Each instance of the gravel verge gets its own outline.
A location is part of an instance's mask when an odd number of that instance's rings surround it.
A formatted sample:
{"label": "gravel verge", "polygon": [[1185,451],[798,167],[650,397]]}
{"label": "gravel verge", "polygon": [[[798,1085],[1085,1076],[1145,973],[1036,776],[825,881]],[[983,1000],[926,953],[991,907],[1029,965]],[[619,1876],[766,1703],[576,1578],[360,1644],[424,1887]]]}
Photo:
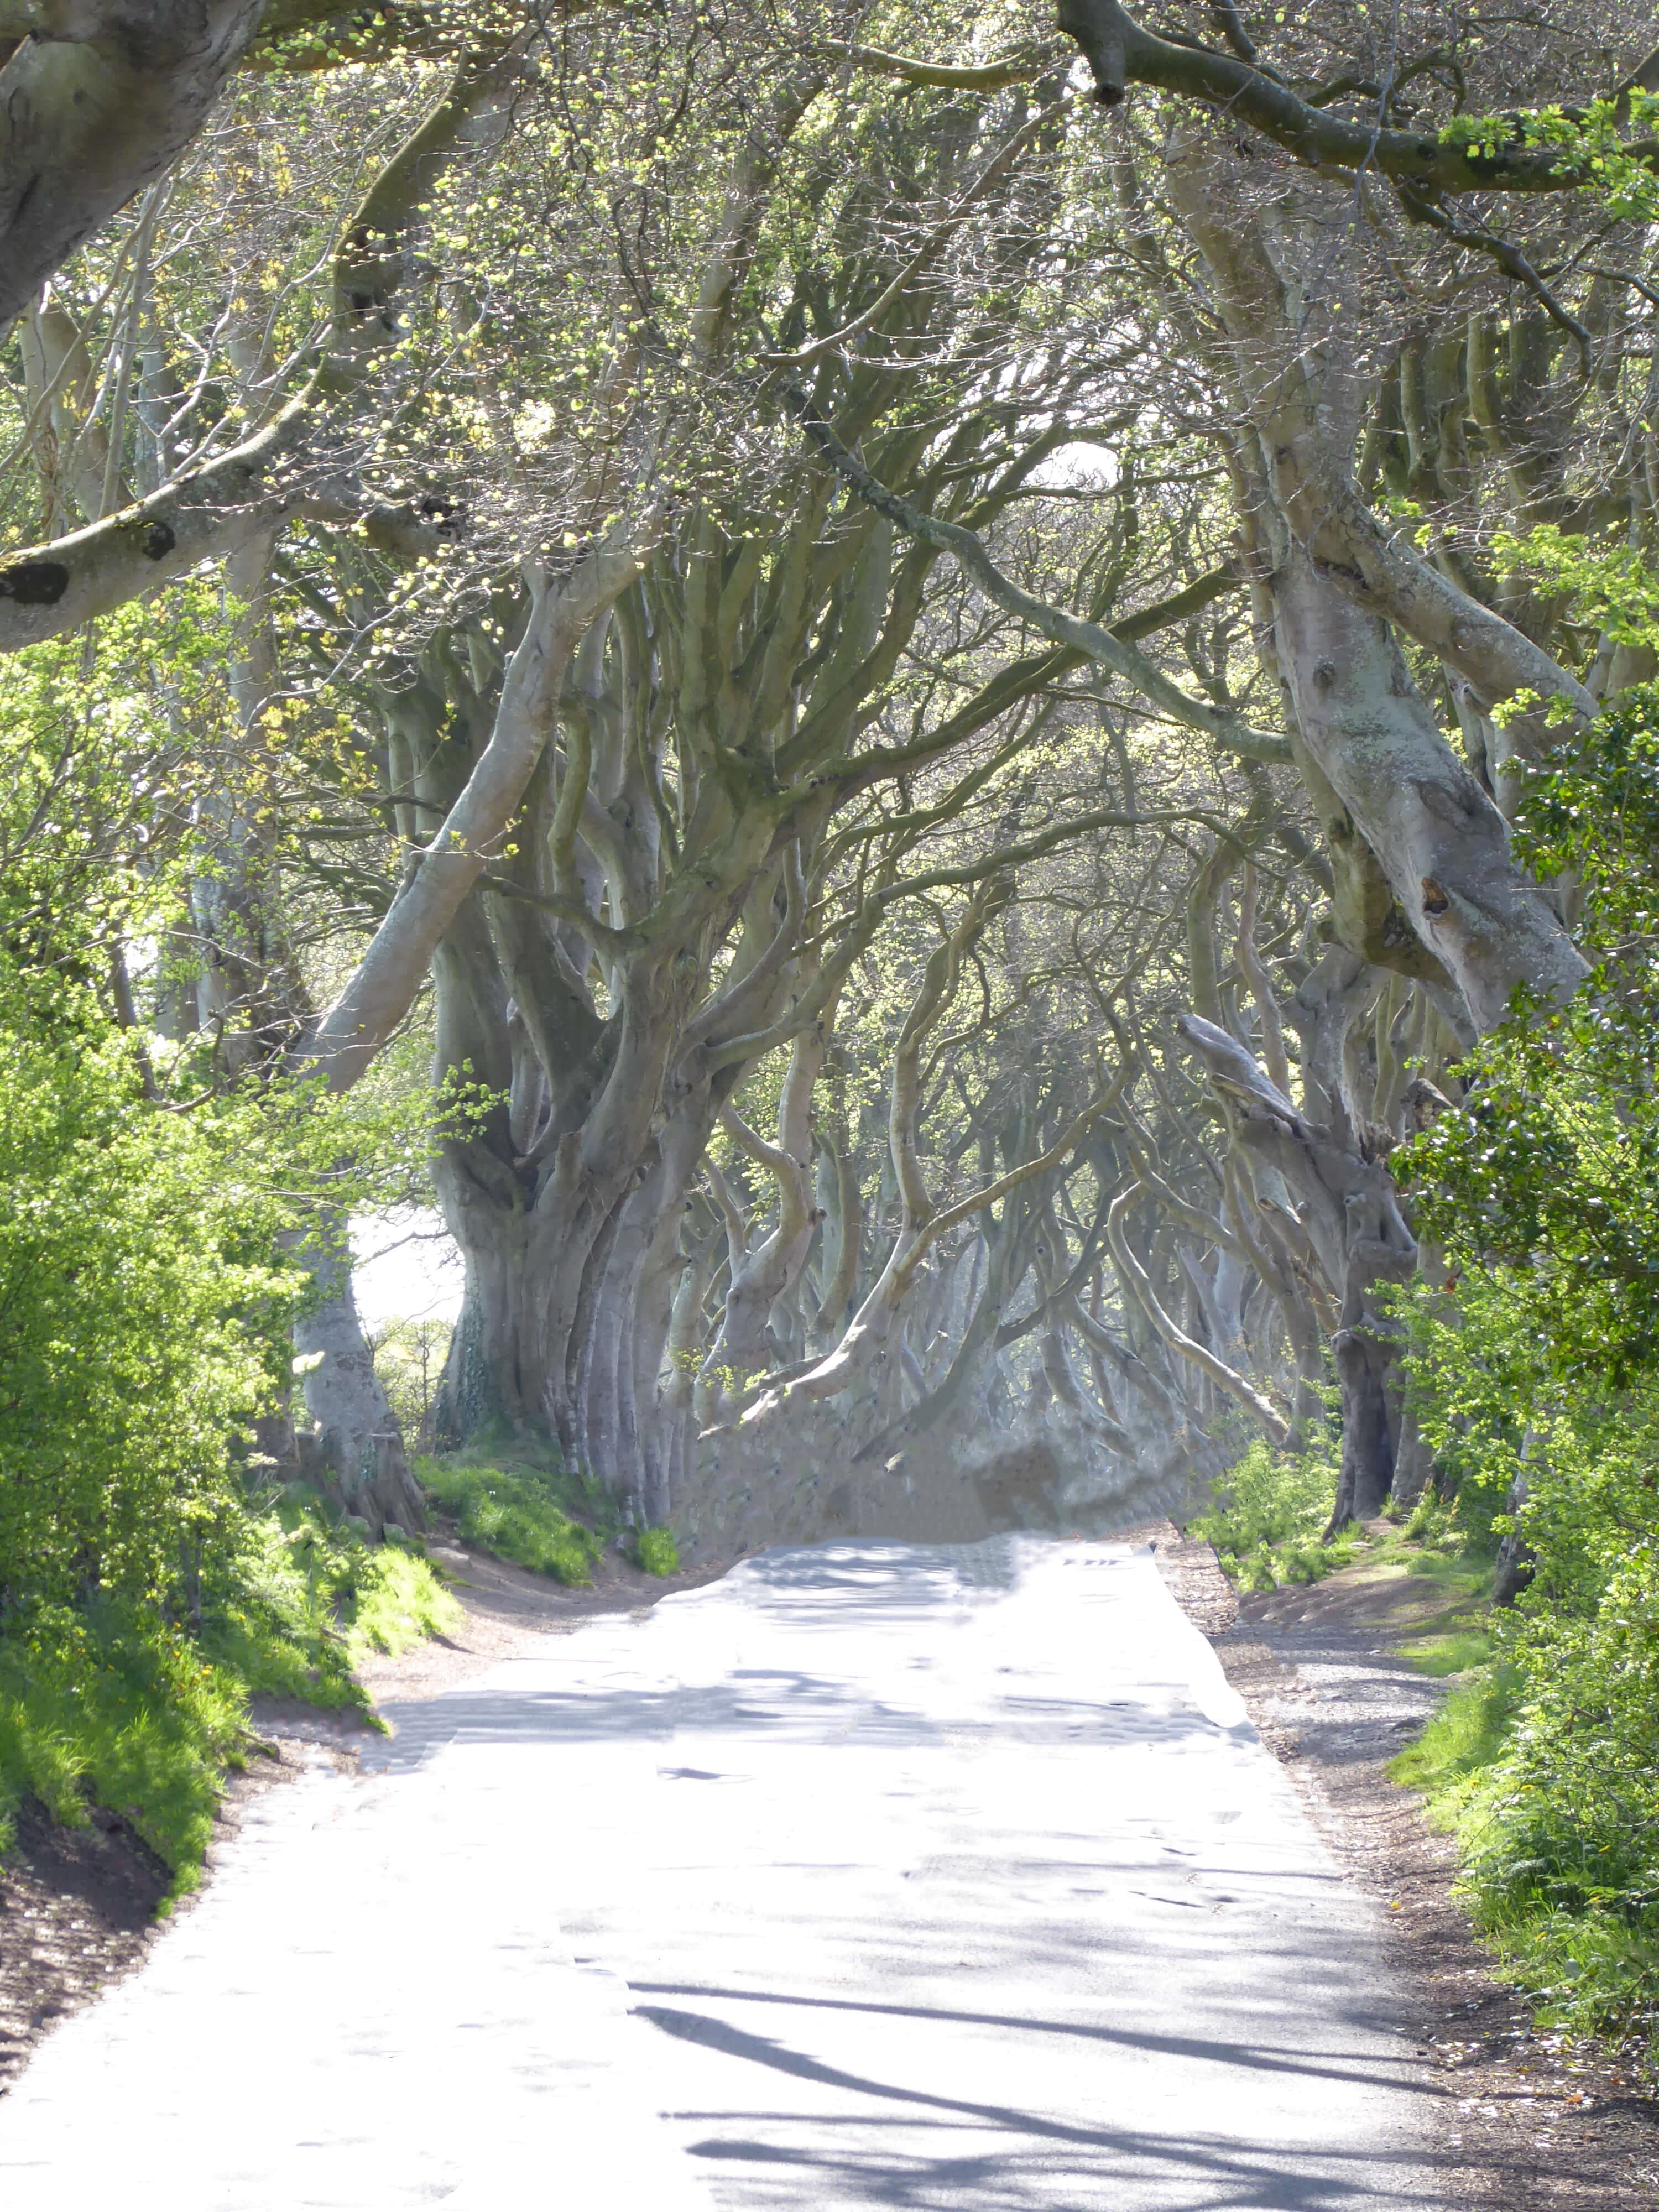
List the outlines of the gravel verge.
{"label": "gravel verge", "polygon": [[1455,1893],[1453,1847],[1426,1824],[1419,1796],[1389,1782],[1386,1764],[1431,1713],[1446,1685],[1417,1674],[1392,1648],[1441,1601],[1410,1576],[1378,1576],[1360,1564],[1313,1586],[1241,1597],[1221,1571],[1211,1546],[1187,1540],[1168,1522],[1146,1533],[1170,1591],[1212,1643],[1264,1741],[1286,1766],[1338,1859],[1384,1905],[1389,1954],[1424,2053],[1433,2058],[1448,2212],[1646,2212],[1659,2206],[1659,2106],[1613,2054],[1535,2031],[1528,2005],[1498,1979]]}

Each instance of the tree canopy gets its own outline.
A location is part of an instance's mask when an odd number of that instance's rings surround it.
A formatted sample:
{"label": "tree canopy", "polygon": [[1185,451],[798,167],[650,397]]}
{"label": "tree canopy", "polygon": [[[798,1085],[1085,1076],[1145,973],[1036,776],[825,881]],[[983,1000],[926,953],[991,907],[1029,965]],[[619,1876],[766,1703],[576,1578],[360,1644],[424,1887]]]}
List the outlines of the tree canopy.
{"label": "tree canopy", "polygon": [[[1659,452],[1655,412],[1659,63],[1628,0],[1516,9],[1033,6],[653,6],[124,4],[3,8],[0,662],[0,1014],[9,1041],[7,1297],[28,1309],[0,1432],[0,1597],[10,1603],[54,1514],[51,1575],[188,1609],[192,1535],[258,1477],[394,1539],[424,1511],[410,1448],[534,1436],[625,1523],[713,1553],[789,1535],[1117,1524],[1200,1497],[1252,1451],[1330,1465],[1332,1527],[1496,1483],[1565,1620],[1635,1573],[1579,1475],[1652,1367],[1648,861]],[[404,1434],[354,1310],[341,1224],[392,1187],[436,1203],[466,1261],[466,1302],[419,1439]]]}

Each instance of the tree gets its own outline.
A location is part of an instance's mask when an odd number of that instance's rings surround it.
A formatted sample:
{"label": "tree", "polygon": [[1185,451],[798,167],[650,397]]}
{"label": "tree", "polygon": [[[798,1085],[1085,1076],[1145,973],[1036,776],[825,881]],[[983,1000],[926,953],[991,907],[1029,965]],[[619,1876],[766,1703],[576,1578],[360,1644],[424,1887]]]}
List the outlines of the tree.
{"label": "tree", "polygon": [[[498,1103],[446,1144],[437,1176],[471,1273],[441,1408],[453,1436],[493,1419],[550,1423],[569,1455],[659,1519],[690,1480],[695,1419],[747,1437],[807,1402],[859,1402],[855,1453],[937,1395],[927,1370],[866,1403],[859,1375],[906,1371],[906,1302],[934,1297],[968,1220],[1009,1296],[1031,1274],[1028,1229],[1060,1206],[1073,1152],[1111,1182],[1080,1202],[1146,1376],[1276,1432],[1306,1431],[1334,1334],[1355,1502],[1421,1479],[1380,1296],[1415,1250],[1382,1160],[1406,1124],[1407,1060],[1432,1077],[1524,987],[1562,998],[1581,980],[1568,889],[1533,881],[1509,852],[1510,765],[1633,671],[1613,650],[1585,657],[1561,595],[1516,587],[1469,519],[1638,520],[1647,296],[1613,264],[1634,256],[1649,166],[1635,82],[1562,119],[1543,103],[1575,57],[1479,29],[1404,58],[1360,21],[1172,41],[1107,7],[1066,19],[1117,113],[1103,126],[1076,103],[1063,45],[923,62],[866,43],[853,21],[576,15],[550,28],[493,17],[438,60],[403,43],[374,80],[408,98],[412,128],[358,191],[334,173],[371,108],[367,79],[319,70],[276,161],[262,80],[117,248],[109,301],[30,317],[24,426],[57,532],[7,568],[0,642],[58,635],[210,557],[231,559],[250,610],[239,663],[243,739],[185,937],[252,1039],[349,1090],[433,988],[441,1079],[482,1081]],[[1024,914],[1072,843],[1142,830],[1134,720],[1150,711],[1243,775],[1218,808],[1182,793],[1183,947],[1160,952],[1163,1035],[1105,994],[1119,1065],[1059,1086],[985,1175],[1012,1211],[936,1197],[916,1166],[921,1074],[976,924],[930,1013],[925,973],[988,898]],[[932,898],[943,936],[911,961],[912,1057],[900,1018],[863,1075],[887,1085],[894,1242],[854,1257],[852,1163],[811,1133],[866,956],[887,958]],[[388,1433],[359,1330],[340,1301],[311,1384],[344,1486]],[[1046,1399],[1103,1429],[1066,1380],[1106,1324],[1072,1286],[1037,1326]],[[1051,730],[1101,771],[1053,795],[1008,780]],[[228,311],[199,247],[228,204],[241,258]],[[963,1314],[952,1405],[1006,1322]],[[1170,1057],[1176,1013],[1206,1073],[1197,1093]],[[1457,208],[1500,186],[1514,236]],[[1455,101],[1519,119],[1421,128]],[[1216,1181],[1212,1205],[1171,1181],[1171,1156]],[[262,162],[262,217],[222,190]],[[1077,477],[1079,440],[1112,454],[1100,481]],[[1055,1154],[1096,1091],[1115,1103]]]}

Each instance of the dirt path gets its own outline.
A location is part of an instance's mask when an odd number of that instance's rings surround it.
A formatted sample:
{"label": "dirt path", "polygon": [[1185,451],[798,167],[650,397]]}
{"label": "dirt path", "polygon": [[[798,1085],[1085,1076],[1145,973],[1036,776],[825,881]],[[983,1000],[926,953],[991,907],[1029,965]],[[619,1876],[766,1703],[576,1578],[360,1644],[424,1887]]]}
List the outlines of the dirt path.
{"label": "dirt path", "polygon": [[1385,1955],[1436,2072],[1437,2134],[1446,2152],[1448,2203],[1480,2212],[1645,2212],[1659,2204],[1659,2109],[1605,2053],[1572,2051],[1532,2030],[1529,2010],[1495,1979],[1455,1894],[1452,1849],[1424,1823],[1416,1797],[1389,1782],[1384,1766],[1432,1709],[1443,1686],[1412,1670],[1393,1649],[1443,1608],[1444,1598],[1419,1579],[1356,1566],[1311,1587],[1238,1598],[1206,1545],[1184,1542],[1167,1523],[1157,1535],[1160,1569],[1186,1611],[1206,1632],[1266,1741],[1288,1769],[1325,1835],[1352,1875],[1384,1907]]}

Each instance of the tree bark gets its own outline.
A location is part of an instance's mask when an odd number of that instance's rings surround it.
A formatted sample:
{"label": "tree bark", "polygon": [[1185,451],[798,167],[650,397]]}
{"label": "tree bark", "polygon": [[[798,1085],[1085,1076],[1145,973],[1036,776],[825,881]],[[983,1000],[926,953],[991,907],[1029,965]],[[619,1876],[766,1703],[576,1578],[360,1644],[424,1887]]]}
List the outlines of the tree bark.
{"label": "tree bark", "polygon": [[0,73],[0,332],[8,328],[76,248],[146,185],[162,175],[198,130],[256,31],[264,0],[9,0],[0,9],[0,45],[13,47]]}
{"label": "tree bark", "polygon": [[357,1314],[352,1287],[350,1250],[341,1223],[331,1236],[321,1230],[300,1249],[320,1301],[293,1331],[312,1430],[296,1432],[300,1473],[380,1536],[389,1523],[412,1531],[425,1526],[424,1503],[409,1468],[401,1432],[392,1417]]}

